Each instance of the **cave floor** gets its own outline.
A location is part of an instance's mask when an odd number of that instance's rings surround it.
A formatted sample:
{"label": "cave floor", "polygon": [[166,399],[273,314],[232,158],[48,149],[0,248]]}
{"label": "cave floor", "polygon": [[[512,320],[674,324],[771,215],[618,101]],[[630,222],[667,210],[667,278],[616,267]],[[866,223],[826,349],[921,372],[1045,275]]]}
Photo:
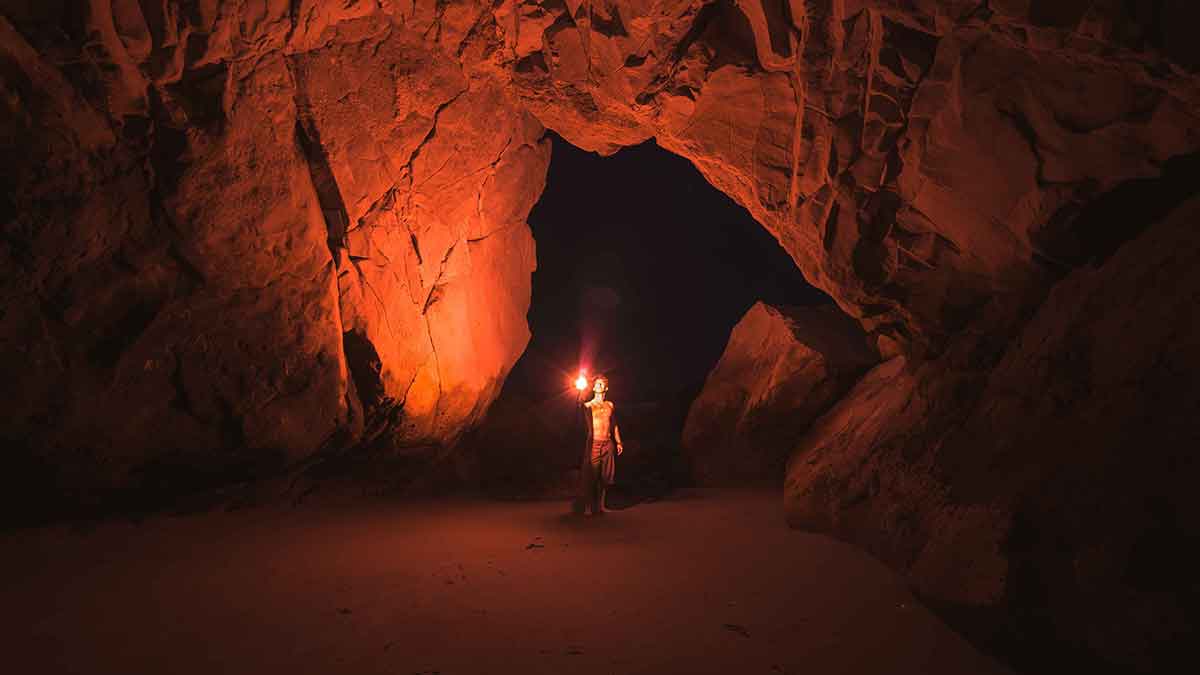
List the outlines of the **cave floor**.
{"label": "cave floor", "polygon": [[317,503],[104,523],[88,529],[55,527],[0,534],[5,671],[15,673],[493,673],[1004,673],[917,603],[896,576],[862,552],[828,538],[793,531],[784,526],[778,492],[692,491],[594,518],[571,516],[562,502],[501,502],[467,501]]}

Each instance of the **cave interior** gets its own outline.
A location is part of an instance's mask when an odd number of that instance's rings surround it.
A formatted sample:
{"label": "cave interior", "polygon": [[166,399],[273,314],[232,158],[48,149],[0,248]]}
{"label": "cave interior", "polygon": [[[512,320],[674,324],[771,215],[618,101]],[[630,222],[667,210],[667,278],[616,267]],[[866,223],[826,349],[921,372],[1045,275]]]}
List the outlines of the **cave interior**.
{"label": "cave interior", "polygon": [[[1168,672],[1188,661],[1200,624],[1200,463],[1200,70],[1197,3],[1072,0],[374,0],[263,2],[220,0],[17,0],[0,6],[0,436],[6,464],[0,475],[1,583],[13,609],[3,624],[22,672],[503,672],[711,672]],[[596,465],[573,379],[605,373],[624,441],[604,518],[572,512]]]}

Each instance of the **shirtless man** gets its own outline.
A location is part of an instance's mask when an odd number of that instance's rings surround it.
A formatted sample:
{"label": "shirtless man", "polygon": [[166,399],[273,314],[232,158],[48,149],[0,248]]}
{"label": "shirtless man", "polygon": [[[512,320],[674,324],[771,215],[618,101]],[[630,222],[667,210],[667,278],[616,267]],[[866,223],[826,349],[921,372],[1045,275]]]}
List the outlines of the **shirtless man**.
{"label": "shirtless man", "polygon": [[614,477],[614,438],[616,454],[623,452],[623,444],[614,413],[614,404],[604,398],[608,388],[608,379],[601,374],[594,381],[592,399],[582,405],[587,431],[587,442],[582,471],[582,506],[584,510],[590,508],[593,515],[605,514],[605,494]]}

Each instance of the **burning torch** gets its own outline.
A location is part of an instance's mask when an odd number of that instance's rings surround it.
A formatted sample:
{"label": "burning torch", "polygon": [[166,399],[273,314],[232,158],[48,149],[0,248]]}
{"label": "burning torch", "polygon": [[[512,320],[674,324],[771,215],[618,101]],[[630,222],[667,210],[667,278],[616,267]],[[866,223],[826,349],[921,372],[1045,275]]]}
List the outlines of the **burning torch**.
{"label": "burning torch", "polygon": [[574,382],[574,385],[577,391],[577,403],[582,401],[583,393],[587,388],[588,382],[586,375],[586,371],[581,370],[578,376]]}

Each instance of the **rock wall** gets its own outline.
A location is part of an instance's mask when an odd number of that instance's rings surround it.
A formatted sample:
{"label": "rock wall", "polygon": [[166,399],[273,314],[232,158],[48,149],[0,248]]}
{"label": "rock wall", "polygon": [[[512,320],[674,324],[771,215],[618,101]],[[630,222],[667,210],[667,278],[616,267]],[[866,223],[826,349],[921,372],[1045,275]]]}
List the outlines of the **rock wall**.
{"label": "rock wall", "polygon": [[724,352],[689,409],[682,436],[683,449],[695,484],[708,486],[756,483],[779,485],[784,475],[784,466],[794,446],[815,419],[833,405],[879,357],[858,324],[832,306],[808,307],[775,307],[760,302],[751,307],[734,328]]}
{"label": "rock wall", "polygon": [[1193,199],[1098,267],[1081,268],[1059,283],[1015,340],[1005,346],[994,368],[981,369],[977,355],[953,352],[944,360],[909,369],[901,356],[873,369],[838,405],[814,425],[791,459],[785,491],[789,519],[795,526],[831,532],[862,545],[905,572],[924,596],[1024,658],[1023,665],[1037,671],[1095,661],[1094,666],[1155,673],[1178,657],[1195,634],[1200,595],[1190,576],[1198,561],[1200,503],[1193,485],[1200,466],[1193,450],[1200,441],[1200,394],[1194,374],[1200,371],[1200,327],[1194,310],[1200,289],[1195,267],[1200,260],[1200,199]]}
{"label": "rock wall", "polygon": [[[507,39],[516,61],[513,82],[528,108],[574,144],[604,152],[652,136],[659,144],[692,160],[712,184],[735,198],[778,238],[808,278],[883,341],[886,350],[920,358],[943,351],[949,338],[979,318],[1035,303],[1053,277],[1104,251],[1110,237],[1079,217],[1084,205],[1131,179],[1155,176],[1169,157],[1200,148],[1198,79],[1178,64],[1195,64],[1195,50],[1168,36],[1167,24],[1195,16],[1194,2],[1170,1],[1144,12],[1116,2],[1043,1],[731,0],[661,3],[607,1],[547,3],[498,23],[518,26],[520,39]],[[541,38],[528,38],[529,21]]]}
{"label": "rock wall", "polygon": [[0,81],[4,156],[3,181],[3,315],[4,435],[22,469],[12,478],[25,492],[69,495],[85,501],[125,487],[230,481],[295,464],[321,450],[373,443],[394,452],[435,456],[480,418],[525,345],[534,245],[525,220],[543,185],[550,150],[539,121],[511,104],[495,72],[494,40],[476,30],[491,17],[476,5],[377,7],[377,3],[165,3],[97,0],[82,5],[29,4],[6,10],[0,21]]}

